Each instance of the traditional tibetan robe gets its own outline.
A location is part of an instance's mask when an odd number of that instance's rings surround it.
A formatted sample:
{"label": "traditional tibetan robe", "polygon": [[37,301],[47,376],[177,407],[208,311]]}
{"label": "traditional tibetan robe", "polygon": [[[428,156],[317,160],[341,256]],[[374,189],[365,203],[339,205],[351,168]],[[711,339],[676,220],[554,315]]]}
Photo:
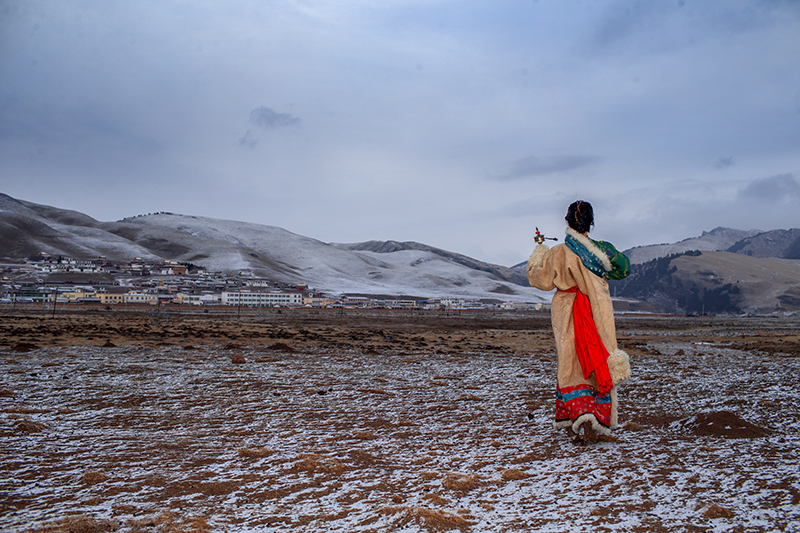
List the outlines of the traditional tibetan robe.
{"label": "traditional tibetan robe", "polygon": [[534,287],[546,291],[557,289],[551,303],[551,318],[558,356],[555,425],[560,428],[571,427],[576,434],[584,421],[590,421],[597,433],[609,435],[611,429],[617,426],[617,385],[630,377],[629,356],[617,346],[613,309],[607,279],[622,279],[629,273],[629,260],[609,243],[602,241],[595,241],[567,227],[567,241],[550,248],[542,244],[538,245],[528,261],[527,271],[529,283]]}

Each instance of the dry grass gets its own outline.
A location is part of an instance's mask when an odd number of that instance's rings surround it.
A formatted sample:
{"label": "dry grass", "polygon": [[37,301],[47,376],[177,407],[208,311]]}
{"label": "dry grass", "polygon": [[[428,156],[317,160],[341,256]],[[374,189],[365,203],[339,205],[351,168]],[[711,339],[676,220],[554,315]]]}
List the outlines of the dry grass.
{"label": "dry grass", "polygon": [[428,531],[438,532],[456,530],[467,531],[474,523],[458,515],[428,508],[411,506],[393,506],[382,508],[378,510],[379,513],[396,517],[393,522],[393,528],[404,528],[411,524],[413,524],[424,527]]}
{"label": "dry grass", "polygon": [[105,482],[109,479],[107,475],[101,472],[95,471],[86,471],[81,478],[81,482],[93,485],[99,483]]}
{"label": "dry grass", "polygon": [[181,518],[175,513],[167,511],[158,514],[150,515],[140,519],[130,520],[127,525],[130,533],[209,533],[213,530],[203,517],[199,517]]}
{"label": "dry grass", "polygon": [[104,519],[100,519],[79,515],[75,515],[57,520],[37,528],[27,530],[27,533],[103,533],[117,530],[120,525],[116,520]]}
{"label": "dry grass", "polygon": [[336,458],[323,456],[315,453],[309,454],[300,454],[292,467],[287,472],[292,473],[305,472],[311,474],[321,473],[328,474],[338,474],[344,471],[344,466],[342,462]]}
{"label": "dry grass", "polygon": [[474,474],[470,475],[456,474],[449,474],[442,482],[442,487],[446,490],[461,492],[468,492],[477,488],[480,487],[481,483],[479,476]]}
{"label": "dry grass", "polygon": [[735,515],[731,510],[724,507],[712,504],[705,509],[703,513],[703,517],[709,519],[727,518],[731,518]]}
{"label": "dry grass", "polygon": [[275,452],[273,449],[263,448],[251,449],[240,449],[237,454],[241,457],[250,458],[263,458],[268,457],[274,454]]}
{"label": "dry grass", "polygon": [[530,476],[518,468],[511,468],[503,471],[500,477],[505,481],[512,481],[524,479]]}
{"label": "dry grass", "polygon": [[423,498],[428,501],[435,505],[442,506],[442,507],[450,504],[452,500],[449,500],[436,493],[432,493],[430,494],[426,494]]}

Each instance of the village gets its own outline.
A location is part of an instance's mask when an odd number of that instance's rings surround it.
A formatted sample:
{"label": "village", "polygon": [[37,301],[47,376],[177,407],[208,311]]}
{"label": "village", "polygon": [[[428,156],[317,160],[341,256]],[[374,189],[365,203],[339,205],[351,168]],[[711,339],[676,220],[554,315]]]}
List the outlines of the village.
{"label": "village", "polygon": [[202,306],[271,307],[347,308],[352,309],[375,308],[398,309],[491,309],[514,310],[542,309],[542,304],[509,301],[503,302],[472,301],[462,298],[377,297],[364,295],[336,295],[318,291],[304,283],[290,284],[254,277],[248,271],[236,275],[220,272],[210,272],[200,266],[167,260],[149,261],[138,258],[128,262],[115,262],[101,256],[93,260],[80,260],[63,256],[55,257],[43,252],[38,257],[29,259],[25,264],[1,264],[0,303],[13,305],[20,304],[58,305],[63,304],[144,306]]}

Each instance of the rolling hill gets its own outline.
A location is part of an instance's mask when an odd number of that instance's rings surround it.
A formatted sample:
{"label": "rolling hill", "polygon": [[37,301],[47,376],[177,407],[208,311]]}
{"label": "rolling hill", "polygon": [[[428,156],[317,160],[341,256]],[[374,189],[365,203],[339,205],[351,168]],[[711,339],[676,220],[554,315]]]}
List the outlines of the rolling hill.
{"label": "rolling hill", "polygon": [[138,257],[148,260],[167,259],[200,265],[210,270],[293,283],[304,282],[317,289],[342,294],[411,295],[421,297],[462,297],[474,299],[513,300],[540,302],[549,300],[549,295],[528,286],[523,273],[418,243],[378,242],[351,244],[331,244],[293,233],[279,227],[203,217],[166,213],[144,215],[113,222],[102,222],[80,213],[19,200],[0,194],[0,260],[20,261],[43,252],[89,260],[101,256],[118,261],[127,261]]}

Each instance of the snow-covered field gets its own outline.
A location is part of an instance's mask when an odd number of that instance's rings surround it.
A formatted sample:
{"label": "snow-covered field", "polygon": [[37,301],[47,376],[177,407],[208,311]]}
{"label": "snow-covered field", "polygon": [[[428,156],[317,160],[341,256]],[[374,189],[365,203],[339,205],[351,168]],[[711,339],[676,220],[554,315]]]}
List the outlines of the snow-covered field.
{"label": "snow-covered field", "polygon": [[235,347],[186,342],[186,346],[50,347],[17,354],[10,345],[0,349],[0,430],[2,434],[0,528],[4,531],[334,531],[609,532],[694,531],[739,532],[800,531],[800,446],[797,338],[787,338],[787,349],[747,350],[759,335],[747,329],[696,333],[686,329],[641,330],[630,320],[619,328],[622,344],[633,356],[634,378],[620,390],[620,423],[616,441],[588,447],[575,446],[552,427],[555,362],[546,331],[513,333],[529,350],[512,349],[499,340],[511,334],[487,330],[475,331],[471,338],[485,350],[441,334],[439,347],[406,330],[394,348],[363,343],[360,349],[302,345],[272,340]]}

